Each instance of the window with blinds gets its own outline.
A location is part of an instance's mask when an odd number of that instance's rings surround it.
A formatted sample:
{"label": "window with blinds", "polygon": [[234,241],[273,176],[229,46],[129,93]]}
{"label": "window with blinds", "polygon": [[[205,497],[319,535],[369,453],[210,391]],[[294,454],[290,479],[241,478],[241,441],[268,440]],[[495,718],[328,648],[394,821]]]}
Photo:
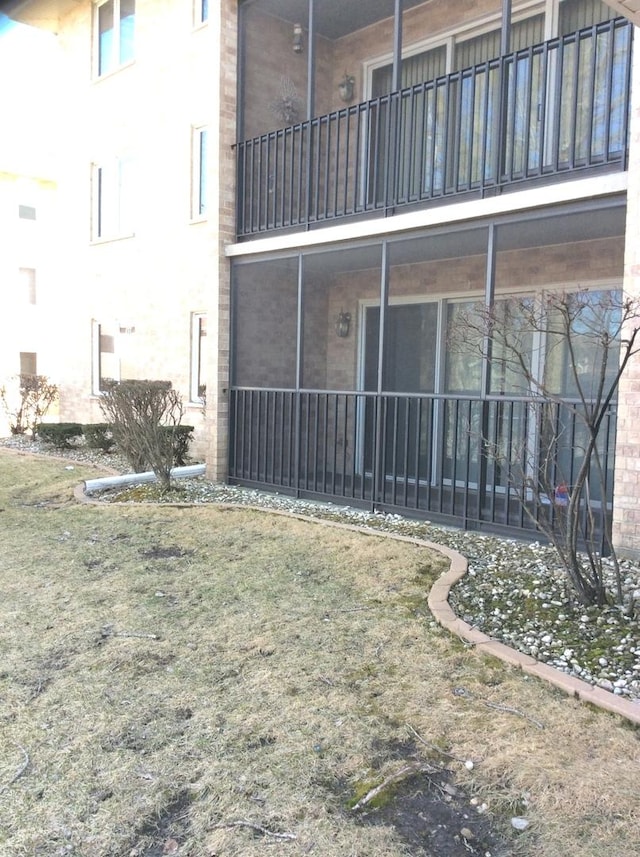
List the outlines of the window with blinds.
{"label": "window with blinds", "polygon": [[[558,33],[562,36],[616,17],[614,11],[600,0],[561,0],[559,7],[559,18]],[[402,59],[401,87],[406,88],[425,81],[435,80],[447,72],[447,49],[445,44]],[[501,30],[498,28],[489,32],[455,43],[452,60],[452,69],[456,71],[474,66],[499,56]],[[517,51],[542,42],[544,38],[545,16],[542,12],[512,24],[510,51]],[[371,97],[378,97],[391,91],[393,66],[389,65],[373,70]]]}
{"label": "window with blinds", "polygon": [[[501,30],[497,29],[463,41],[456,43],[454,55],[454,70],[465,69],[498,57],[500,53]],[[544,41],[544,14],[538,14],[513,24],[511,30],[511,40],[510,51],[516,51]]]}
{"label": "window with blinds", "polygon": [[[446,46],[442,45],[415,55],[407,57],[402,60],[401,73],[401,89],[426,81],[434,80],[446,73]],[[393,67],[391,64],[374,70],[372,78],[372,97],[378,97],[390,92],[392,87],[392,79]]]}
{"label": "window with blinds", "polygon": [[559,6],[559,35],[565,35],[615,17],[614,12],[604,3],[599,0],[562,0]]}
{"label": "window with blinds", "polygon": [[[426,81],[434,80],[447,73],[447,49],[445,44],[402,59],[401,76],[401,89]],[[453,71],[471,67],[500,56],[501,29],[498,29],[455,43],[452,64]],[[513,24],[511,31],[511,50],[515,51],[542,42],[544,38],[544,14],[538,14]],[[392,78],[393,66],[390,64],[373,71],[371,96],[375,98],[390,92],[392,88]],[[585,5],[596,6],[604,6],[591,0],[581,0]],[[573,5],[573,0],[564,1]]]}

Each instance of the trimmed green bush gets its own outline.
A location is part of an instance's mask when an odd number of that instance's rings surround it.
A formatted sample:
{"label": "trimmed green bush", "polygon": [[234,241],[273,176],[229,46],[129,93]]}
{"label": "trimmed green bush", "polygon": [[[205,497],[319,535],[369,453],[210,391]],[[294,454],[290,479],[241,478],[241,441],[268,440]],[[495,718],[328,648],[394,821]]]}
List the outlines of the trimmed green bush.
{"label": "trimmed green bush", "polygon": [[172,388],[171,382],[163,381],[130,379],[105,384],[100,401],[100,407],[107,422],[112,424],[114,437],[118,450],[126,459],[134,472],[141,472],[150,468],[155,474],[162,492],[170,490],[171,484],[171,471],[176,455],[174,448],[175,428],[180,425],[183,412],[181,395]]}
{"label": "trimmed green bush", "polygon": [[37,428],[37,436],[44,442],[61,449],[67,449],[72,447],[71,441],[81,438],[83,434],[83,428],[81,424],[75,423],[58,423],[44,424],[40,423]]}
{"label": "trimmed green bush", "polygon": [[194,426],[180,425],[174,426],[163,426],[163,430],[172,441],[173,455],[173,462],[174,466],[185,466],[188,453],[189,446],[193,438]]}
{"label": "trimmed green bush", "polygon": [[102,450],[104,452],[110,452],[115,446],[115,442],[111,424],[107,423],[99,423],[97,424],[86,424],[83,426],[85,439],[87,446],[92,449]]}

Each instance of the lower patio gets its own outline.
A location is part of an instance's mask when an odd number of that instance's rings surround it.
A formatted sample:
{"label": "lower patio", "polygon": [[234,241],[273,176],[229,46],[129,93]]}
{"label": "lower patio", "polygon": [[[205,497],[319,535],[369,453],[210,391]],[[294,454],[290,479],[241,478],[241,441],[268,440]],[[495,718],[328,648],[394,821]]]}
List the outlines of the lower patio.
{"label": "lower patio", "polygon": [[[610,198],[594,213],[593,204],[463,226],[453,226],[413,235],[235,263],[233,277],[233,355],[229,481],[304,496],[342,500],[368,508],[392,510],[466,527],[509,532],[535,532],[541,520],[563,515],[554,493],[573,484],[584,458],[587,440],[580,413],[590,404],[581,398],[596,367],[586,334],[576,359],[587,383],[578,390],[571,375],[569,345],[545,328],[529,332],[522,340],[523,360],[554,394],[545,400],[510,361],[494,335],[488,338],[472,320],[477,310],[490,308],[504,328],[516,326],[513,306],[548,306],[548,294],[589,292],[596,300],[622,288],[625,206]],[[597,450],[604,477],[592,473],[585,519],[595,513],[598,536],[603,546],[610,532],[614,490],[616,407],[612,401],[600,430]]]}

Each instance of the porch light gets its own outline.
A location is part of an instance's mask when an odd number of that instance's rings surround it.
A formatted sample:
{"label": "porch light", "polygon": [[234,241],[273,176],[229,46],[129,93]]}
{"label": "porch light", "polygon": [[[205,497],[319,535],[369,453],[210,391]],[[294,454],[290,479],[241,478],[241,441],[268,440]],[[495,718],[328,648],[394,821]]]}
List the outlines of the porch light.
{"label": "porch light", "polygon": [[351,319],[351,314],[341,310],[337,317],[335,325],[336,334],[340,338],[345,338],[349,335]]}
{"label": "porch light", "polygon": [[345,70],[345,74],[338,87],[339,96],[342,101],[346,103],[351,102],[354,96],[354,89],[355,79],[353,75],[348,75]]}
{"label": "porch light", "polygon": [[296,23],[293,27],[293,35],[292,48],[295,53],[301,53],[303,49],[302,34],[302,24]]}

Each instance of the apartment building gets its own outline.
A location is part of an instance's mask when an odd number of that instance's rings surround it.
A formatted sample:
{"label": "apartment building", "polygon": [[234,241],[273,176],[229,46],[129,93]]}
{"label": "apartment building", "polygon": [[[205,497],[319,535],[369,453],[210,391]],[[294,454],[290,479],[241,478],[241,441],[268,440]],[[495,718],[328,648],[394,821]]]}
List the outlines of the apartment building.
{"label": "apartment building", "polygon": [[208,307],[217,288],[218,231],[208,209],[216,198],[214,160],[208,157],[210,128],[219,122],[215,81],[219,76],[219,40],[207,23],[207,3],[196,8],[184,3],[136,3],[123,1],[100,4],[68,2],[14,4],[6,12],[26,24],[46,28],[57,34],[62,60],[58,123],[50,132],[58,136],[56,238],[53,260],[59,275],[59,301],[66,308],[56,336],[57,372],[51,376],[60,386],[60,420],[101,421],[99,398],[105,379],[143,378],[171,380],[185,401],[184,423],[196,427],[197,453],[204,454],[205,363],[207,359]]}
{"label": "apartment building", "polygon": [[[212,478],[284,492],[418,515],[432,520],[515,533],[536,529],[527,511],[530,458],[542,455],[539,409],[491,350],[477,348],[463,320],[476,304],[492,306],[507,319],[511,298],[521,294],[540,304],[548,293],[639,294],[635,235],[640,171],[640,111],[632,104],[634,4],[578,0],[372,0],[349,4],[331,0],[221,0],[219,4],[125,0],[29,0],[4,5],[8,15],[58,32],[66,59],[64,132],[67,143],[59,174],[60,213],[65,219],[64,253],[71,303],[61,416],[96,418],[102,377],[166,377],[187,394]],[[608,412],[598,451],[604,476],[590,487],[601,528],[629,553],[640,553],[640,521],[636,426],[640,412],[640,367],[635,360]],[[551,403],[558,432],[553,464],[556,482],[569,485],[580,466],[584,440],[574,414]],[[540,335],[527,348],[568,398],[572,390],[562,349],[549,349]],[[199,406],[206,387],[206,423]]]}
{"label": "apartment building", "polygon": [[[0,386],[4,387],[8,405],[15,407],[18,386],[16,378],[23,373],[57,376],[59,372],[56,349],[55,331],[60,322],[61,308],[58,298],[58,287],[55,268],[52,264],[55,240],[56,187],[52,180],[0,171],[0,234],[2,238],[2,252],[0,256],[0,281],[3,285],[3,310],[0,314]],[[3,407],[0,413],[0,433],[9,435],[9,423]]]}

